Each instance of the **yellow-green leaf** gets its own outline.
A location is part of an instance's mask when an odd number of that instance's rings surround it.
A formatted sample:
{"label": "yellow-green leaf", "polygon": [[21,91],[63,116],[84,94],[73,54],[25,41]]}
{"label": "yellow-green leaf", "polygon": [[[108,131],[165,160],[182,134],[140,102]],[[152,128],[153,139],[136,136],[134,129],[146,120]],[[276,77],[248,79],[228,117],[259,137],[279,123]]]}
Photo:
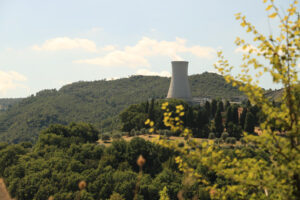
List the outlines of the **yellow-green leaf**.
{"label": "yellow-green leaf", "polygon": [[270,5],[266,8],[266,11],[270,10],[270,9],[274,6]]}
{"label": "yellow-green leaf", "polygon": [[270,15],[269,14],[269,18],[275,18],[277,15],[277,13],[274,13]]}

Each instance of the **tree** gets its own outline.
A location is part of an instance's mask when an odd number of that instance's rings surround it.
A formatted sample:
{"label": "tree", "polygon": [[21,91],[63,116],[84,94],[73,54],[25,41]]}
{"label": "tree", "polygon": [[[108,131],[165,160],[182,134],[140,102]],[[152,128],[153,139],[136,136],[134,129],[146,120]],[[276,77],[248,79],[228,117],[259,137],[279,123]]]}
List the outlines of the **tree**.
{"label": "tree", "polygon": [[125,200],[122,194],[121,196],[119,193],[113,192],[114,193],[110,196],[109,200]]}
{"label": "tree", "polygon": [[217,109],[219,109],[222,113],[224,110],[224,105],[222,100],[221,99],[218,103]]}
{"label": "tree", "polygon": [[215,116],[217,109],[217,102],[214,98],[211,103],[211,116],[214,117],[215,117]]}
{"label": "tree", "polygon": [[80,192],[78,200],[93,200],[94,199],[92,195],[88,192],[85,190],[84,190],[80,191]]}
{"label": "tree", "polygon": [[102,139],[103,142],[108,142],[110,139],[110,135],[108,134],[103,134],[101,139]]}
{"label": "tree", "polygon": [[227,100],[226,99],[225,110],[227,110],[230,106],[230,102]]}
{"label": "tree", "polygon": [[221,136],[221,137],[225,142],[226,138],[228,138],[229,136],[229,134],[227,132],[223,132]]}
{"label": "tree", "polygon": [[170,198],[168,196],[167,191],[168,191],[166,186],[164,186],[163,190],[162,190],[159,192],[160,196],[160,200],[170,200]]}
{"label": "tree", "polygon": [[203,129],[203,128],[209,121],[209,117],[208,117],[206,109],[199,108],[201,109],[198,110],[197,117],[197,127],[199,130]]}
{"label": "tree", "polygon": [[[241,26],[254,35],[255,46],[238,37],[235,43],[246,51],[243,57],[242,73],[236,76],[230,74],[234,67],[229,65],[229,61],[225,59],[221,52],[218,53],[219,60],[215,66],[228,82],[235,86],[245,93],[252,105],[260,109],[265,116],[265,120],[260,125],[262,132],[261,136],[245,134],[243,140],[250,147],[242,149],[235,148],[231,151],[226,151],[221,148],[216,148],[212,141],[197,143],[193,141],[189,143],[191,131],[185,128],[180,128],[188,141],[183,149],[170,143],[162,143],[182,153],[179,157],[175,157],[181,171],[197,180],[200,184],[207,185],[211,199],[275,199],[294,200],[299,199],[300,193],[300,113],[298,97],[298,71],[297,67],[300,49],[300,21],[297,9],[298,1],[294,0],[284,13],[280,13],[273,0],[262,0],[269,3],[266,10],[274,10],[269,19],[278,18],[279,24],[278,37],[271,35],[267,37],[263,35],[239,13],[235,17],[241,21]],[[259,79],[264,73],[269,73],[272,77],[274,82],[283,86],[283,92],[280,98],[280,107],[273,105],[271,100],[264,95],[264,90],[258,85]],[[223,177],[225,182],[214,183],[197,173],[194,164],[198,162],[207,167],[207,171],[212,171]],[[246,117],[246,122],[256,118],[253,113],[248,111]],[[248,74],[251,65],[258,70],[255,76]],[[168,120],[169,128],[179,129]],[[263,66],[258,58],[264,59],[268,64]],[[274,122],[281,129],[274,129]],[[219,115],[217,111],[216,117]]]}
{"label": "tree", "polygon": [[219,109],[216,113],[214,121],[215,122],[215,126],[216,132],[218,136],[219,137],[223,131],[224,129],[222,121],[221,111]]}
{"label": "tree", "polygon": [[0,176],[2,177],[6,168],[12,165],[16,162],[17,162],[19,154],[20,155],[25,154],[27,150],[20,145],[10,145],[5,148],[1,149],[0,150],[0,164],[1,162],[0,169]]}
{"label": "tree", "polygon": [[238,112],[238,106],[237,105],[233,105],[232,108],[232,113],[231,111],[232,118],[232,122],[237,125],[238,125],[239,121]]}
{"label": "tree", "polygon": [[212,131],[211,133],[209,133],[208,139],[215,139],[215,135]]}
{"label": "tree", "polygon": [[227,127],[227,132],[228,132],[230,137],[235,137],[236,139],[240,139],[242,135],[242,130],[241,126],[235,124],[231,122],[230,121]]}
{"label": "tree", "polygon": [[226,116],[226,128],[228,128],[228,124],[233,121],[232,117],[233,119],[232,114],[232,108],[230,105],[227,109]]}
{"label": "tree", "polygon": [[225,142],[229,144],[235,144],[236,142],[236,138],[233,137],[229,137],[225,139]]}
{"label": "tree", "polygon": [[149,109],[149,101],[147,99],[145,106],[145,113],[148,113]]}
{"label": "tree", "polygon": [[[245,136],[246,141],[255,144],[257,153],[262,150],[268,153],[268,157],[272,157],[272,160],[256,158],[258,159],[245,158],[238,160],[237,165],[242,166],[241,164],[246,162],[251,163],[259,162],[259,165],[254,165],[248,169],[243,167],[231,174],[240,184],[235,188],[228,186],[226,191],[235,192],[244,188],[252,188],[251,183],[257,188],[251,198],[262,199],[297,199],[300,195],[300,170],[295,166],[299,166],[300,152],[300,127],[299,123],[300,119],[299,104],[296,100],[296,90],[298,79],[297,65],[299,56],[300,44],[300,22],[297,7],[298,2],[294,0],[285,11],[281,13],[273,0],[264,0],[264,3],[269,2],[266,10],[273,10],[273,13],[269,15],[270,19],[277,18],[279,22],[278,36],[270,35],[266,37],[260,33],[246,18],[239,13],[235,17],[241,21],[241,25],[254,35],[253,40],[259,44],[255,49],[251,45],[241,38],[237,38],[236,44],[246,50],[244,62],[241,66],[244,73],[234,77],[230,75],[232,68],[224,58],[221,52],[219,54],[219,60],[216,66],[220,73],[224,75],[227,81],[240,88],[248,97],[251,104],[260,108],[262,112],[266,117],[265,121],[260,125],[262,132],[261,136]],[[258,86],[259,79],[265,72],[271,75],[274,83],[283,85],[283,93],[280,99],[281,107],[274,106],[270,100],[264,96],[264,90]],[[252,132],[254,114],[248,111],[246,116],[245,129],[247,126],[247,131]],[[274,119],[277,126],[281,126],[284,131],[285,137],[279,136],[277,130],[271,130],[274,125]],[[251,65],[257,70],[256,79],[247,73]],[[269,65],[263,65],[258,58],[263,58]],[[287,183],[283,187],[282,182]],[[225,175],[230,175],[229,171]],[[233,163],[232,167],[237,166]],[[249,174],[246,178],[245,173]]]}
{"label": "tree", "polygon": [[246,116],[247,112],[247,108],[243,107],[243,110],[240,116],[239,123],[241,127],[244,127]]}
{"label": "tree", "polygon": [[207,113],[208,118],[210,119],[211,115],[212,117],[211,112],[210,104],[207,100],[205,103],[205,109]]}
{"label": "tree", "polygon": [[248,99],[246,105],[247,108],[251,108],[251,103]]}
{"label": "tree", "polygon": [[154,112],[155,100],[153,97],[151,100],[151,104],[150,102],[148,113],[149,119],[154,120]]}
{"label": "tree", "polygon": [[186,121],[185,125],[192,128],[194,125],[194,113],[192,108],[190,107],[188,107],[186,113]]}
{"label": "tree", "polygon": [[253,134],[254,132],[255,123],[255,119],[254,115],[250,112],[247,112],[247,114],[245,120],[244,130],[249,133]]}

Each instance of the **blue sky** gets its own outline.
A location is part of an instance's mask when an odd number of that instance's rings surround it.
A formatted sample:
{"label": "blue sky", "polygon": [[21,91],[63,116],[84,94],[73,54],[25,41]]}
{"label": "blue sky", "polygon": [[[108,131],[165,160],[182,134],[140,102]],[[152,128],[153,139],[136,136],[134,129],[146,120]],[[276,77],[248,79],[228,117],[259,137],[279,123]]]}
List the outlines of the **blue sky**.
{"label": "blue sky", "polygon": [[[266,5],[260,0],[149,0],[45,0],[0,0],[0,98],[11,97],[26,97],[42,89],[59,88],[65,84],[81,80],[87,81],[125,77],[136,74],[169,76],[171,72],[170,61],[175,60],[189,60],[189,74],[198,74],[206,71],[215,72],[213,65],[216,61],[216,50],[221,49],[233,65],[238,66],[241,62],[241,55],[234,43],[237,36],[250,40],[251,36],[246,33],[235,19],[234,13],[242,12],[264,35],[276,30],[276,26],[269,21],[265,9]],[[275,88],[280,86],[273,85],[271,79],[267,75],[261,85],[266,88]],[[282,7],[286,7],[291,0],[278,0],[277,4]],[[237,68],[234,73],[238,72]]]}

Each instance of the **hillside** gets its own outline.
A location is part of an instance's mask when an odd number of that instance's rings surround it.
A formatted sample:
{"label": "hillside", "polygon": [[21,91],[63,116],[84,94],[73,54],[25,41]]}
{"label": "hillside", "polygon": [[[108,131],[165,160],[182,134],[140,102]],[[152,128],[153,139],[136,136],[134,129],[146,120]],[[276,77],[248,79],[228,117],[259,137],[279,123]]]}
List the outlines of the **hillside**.
{"label": "hillside", "polygon": [[14,104],[15,104],[21,101],[23,99],[21,98],[0,98],[0,112],[6,110]]}
{"label": "hillside", "polygon": [[267,97],[275,101],[275,102],[280,101],[281,98],[283,94],[283,89],[277,89],[279,90],[275,90],[267,91],[265,94]]}
{"label": "hillside", "polygon": [[[23,141],[30,141],[35,142],[40,130],[54,123],[67,124],[71,122],[76,122],[81,121],[94,124],[100,131],[104,131],[118,128],[119,124],[118,114],[129,105],[142,102],[150,98],[165,98],[169,86],[170,78],[154,76],[131,76],[133,77],[109,81],[104,80],[89,82],[78,82],[64,86],[59,90],[45,90],[41,91],[36,94],[24,99],[18,103],[10,107],[7,111],[0,113],[0,141],[15,143]],[[236,97],[241,97],[242,93],[237,89],[226,83],[222,76],[212,73],[204,73],[200,75],[193,75],[189,77],[192,88],[192,93],[194,97],[203,97],[216,98],[221,97],[230,99]]]}

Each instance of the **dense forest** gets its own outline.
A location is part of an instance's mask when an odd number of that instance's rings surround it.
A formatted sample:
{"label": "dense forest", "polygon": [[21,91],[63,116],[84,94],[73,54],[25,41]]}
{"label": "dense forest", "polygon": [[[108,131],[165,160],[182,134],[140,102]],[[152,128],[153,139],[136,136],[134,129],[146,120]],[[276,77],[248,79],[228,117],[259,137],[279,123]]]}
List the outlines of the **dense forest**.
{"label": "dense forest", "polygon": [[21,101],[23,99],[21,98],[0,98],[0,112],[3,111],[7,110],[8,109],[15,104]]}
{"label": "dense forest", "polygon": [[[184,116],[182,116],[183,126],[190,129],[193,133],[193,137],[215,139],[213,138],[227,137],[239,140],[242,136],[243,131],[252,134],[256,134],[254,131],[255,126],[257,126],[264,120],[264,116],[261,112],[260,108],[256,106],[252,106],[249,101],[245,101],[240,104],[232,104],[228,101],[216,100],[214,99],[210,102],[206,101],[205,105],[191,105],[184,102],[184,101],[172,99],[168,101],[170,111],[173,113],[170,117],[175,116],[176,106],[183,105],[184,109]],[[171,136],[179,136],[180,133],[172,132],[163,124],[164,113],[162,109],[161,110],[162,104],[167,100],[156,100],[152,99],[151,101],[147,101],[140,104],[135,104],[130,106],[122,112],[120,113],[121,125],[122,123],[121,130],[130,133],[130,135],[145,133],[145,122],[148,118],[155,123],[154,127],[158,133],[162,133]]]}
{"label": "dense forest", "polygon": [[[83,200],[102,199],[139,199],[154,200],[160,198],[160,193],[166,186],[168,196],[172,199],[177,199],[178,195],[188,199],[195,198],[205,200],[210,199],[209,191],[205,190],[202,184],[196,181],[191,180],[182,173],[175,162],[175,156],[180,154],[175,151],[136,137],[129,142],[119,139],[114,140],[111,145],[106,147],[96,143],[98,134],[98,130],[89,124],[81,123],[73,123],[67,126],[59,125],[52,125],[40,134],[37,143],[33,145],[27,142],[18,144],[14,144],[0,143],[0,177],[4,178],[10,194],[15,198],[25,200],[44,200],[51,196],[54,200],[77,199]],[[210,185],[217,183],[221,185],[230,184],[224,177],[218,177],[214,171],[208,171],[206,167],[201,165],[201,163],[194,163],[197,172],[207,179]],[[233,149],[238,148],[250,157],[254,156],[252,147],[239,145],[231,146],[221,146],[215,143],[215,151],[221,150],[227,152],[227,156],[234,157]],[[256,156],[264,156],[265,152],[261,152],[261,154]]]}
{"label": "dense forest", "polygon": [[[12,143],[18,143],[24,141],[36,142],[39,131],[47,127],[51,124],[57,123],[65,125],[72,122],[84,122],[91,123],[102,132],[109,130],[120,128],[120,122],[118,116],[119,113],[130,105],[143,102],[151,98],[162,99],[166,96],[170,82],[170,78],[154,76],[131,76],[133,77],[109,81],[103,80],[91,82],[79,82],[64,86],[59,90],[43,90],[11,106],[7,111],[0,113],[0,141],[4,141]],[[219,98],[235,99],[244,97],[238,89],[226,83],[223,77],[217,74],[207,72],[200,75],[193,75],[189,77],[190,82],[192,89],[192,95],[195,97]]]}

